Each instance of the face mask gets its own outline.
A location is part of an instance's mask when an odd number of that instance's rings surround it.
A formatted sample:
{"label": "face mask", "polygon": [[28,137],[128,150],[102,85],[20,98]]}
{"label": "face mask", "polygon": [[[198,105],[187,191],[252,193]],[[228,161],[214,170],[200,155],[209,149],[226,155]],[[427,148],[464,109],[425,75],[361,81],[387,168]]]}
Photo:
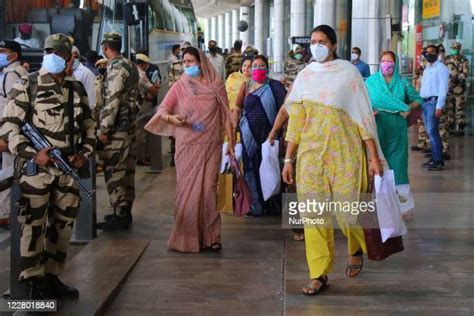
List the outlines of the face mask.
{"label": "face mask", "polygon": [[327,58],[329,53],[329,48],[324,45],[320,44],[310,45],[311,52],[315,61],[319,62],[320,63],[324,62]]}
{"label": "face mask", "polygon": [[302,58],[302,54],[298,53],[295,55],[295,59],[297,60],[301,60]]}
{"label": "face mask", "polygon": [[201,72],[198,65],[192,65],[194,66],[185,67],[184,72],[191,77],[195,78],[198,77]]}
{"label": "face mask", "polygon": [[44,67],[49,73],[53,74],[57,74],[61,73],[65,70],[66,66],[66,61],[61,57],[53,53],[44,56],[43,59],[42,67]]}
{"label": "face mask", "polygon": [[433,62],[437,61],[438,57],[438,54],[426,54],[425,59],[426,57],[426,59],[429,63],[433,63]]}
{"label": "face mask", "polygon": [[74,59],[73,64],[73,70],[75,70],[79,67],[80,61],[79,63],[79,59]]}
{"label": "face mask", "polygon": [[451,49],[451,54],[454,55],[459,55],[459,50],[455,49]]}
{"label": "face mask", "polygon": [[358,54],[354,53],[352,53],[351,56],[351,61],[357,61],[359,58]]}
{"label": "face mask", "polygon": [[394,73],[394,69],[395,65],[393,62],[381,62],[380,67],[381,71],[383,75],[391,75]]}
{"label": "face mask", "polygon": [[258,83],[264,83],[267,78],[267,70],[265,69],[254,69],[252,72],[252,80],[256,81]]}
{"label": "face mask", "polygon": [[215,47],[210,47],[209,50],[209,52],[213,53],[217,52],[217,48]]}
{"label": "face mask", "polygon": [[8,56],[8,54],[4,53],[0,53],[0,68],[1,68],[5,67],[9,65]]}
{"label": "face mask", "polygon": [[105,68],[99,68],[98,71],[101,75],[105,75],[107,69]]}

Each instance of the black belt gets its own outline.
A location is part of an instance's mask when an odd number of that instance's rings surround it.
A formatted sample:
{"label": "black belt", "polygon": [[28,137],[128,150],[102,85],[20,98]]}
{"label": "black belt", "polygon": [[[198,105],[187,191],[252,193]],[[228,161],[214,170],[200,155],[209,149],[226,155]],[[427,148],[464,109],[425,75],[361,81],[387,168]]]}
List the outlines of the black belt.
{"label": "black belt", "polygon": [[436,101],[438,100],[438,97],[436,96],[431,96],[433,97],[423,98],[424,103],[425,102]]}

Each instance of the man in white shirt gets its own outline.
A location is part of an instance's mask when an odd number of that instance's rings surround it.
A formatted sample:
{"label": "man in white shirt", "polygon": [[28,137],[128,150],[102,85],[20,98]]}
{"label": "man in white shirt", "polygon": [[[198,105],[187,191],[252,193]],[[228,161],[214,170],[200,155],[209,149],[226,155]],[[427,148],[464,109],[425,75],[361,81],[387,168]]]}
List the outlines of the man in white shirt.
{"label": "man in white shirt", "polygon": [[38,49],[42,48],[38,40],[38,39],[32,37],[32,25],[27,23],[24,23],[19,26],[19,30],[20,36],[13,40],[20,44],[23,48],[30,49]]}
{"label": "man in white shirt", "polygon": [[218,53],[217,42],[214,40],[210,40],[208,43],[208,47],[209,51],[207,54],[208,58],[215,68],[218,74],[220,75],[224,81],[226,77],[225,72],[225,60],[223,56],[219,54]]}
{"label": "man in white shirt", "polygon": [[431,145],[432,151],[432,156],[431,160],[421,165],[428,168],[431,171],[438,171],[444,169],[444,163],[442,151],[442,144],[439,131],[439,119],[443,113],[448,91],[448,85],[450,72],[446,66],[438,60],[439,50],[437,46],[433,45],[427,46],[425,58],[429,62],[423,73],[420,94],[424,101],[423,106],[423,119]]}
{"label": "man in white shirt", "polygon": [[88,98],[90,110],[94,110],[96,106],[96,94],[95,79],[95,75],[85,66],[79,61],[80,53],[79,49],[75,46],[73,46],[72,53],[74,60],[72,68],[74,77],[80,82],[82,83],[86,91]]}

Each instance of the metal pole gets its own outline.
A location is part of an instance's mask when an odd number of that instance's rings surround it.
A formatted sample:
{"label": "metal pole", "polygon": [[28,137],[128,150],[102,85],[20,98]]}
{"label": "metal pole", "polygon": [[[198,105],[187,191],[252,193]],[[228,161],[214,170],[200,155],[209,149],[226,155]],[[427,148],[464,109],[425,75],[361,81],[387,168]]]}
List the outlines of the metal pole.
{"label": "metal pole", "polygon": [[95,225],[97,220],[96,205],[96,166],[95,155],[89,159],[90,178],[84,179],[81,180],[82,184],[94,195],[92,200],[87,199],[84,195],[82,191],[80,192],[81,198],[80,207],[75,222],[75,227],[73,237],[70,243],[81,244],[88,242],[97,236]]}
{"label": "metal pole", "polygon": [[15,180],[12,185],[11,190],[11,205],[10,224],[11,234],[10,257],[10,299],[22,299],[27,298],[27,291],[26,287],[18,282],[19,277],[21,270],[19,265],[21,256],[20,251],[21,225],[18,221],[18,212],[16,202],[20,199],[21,195],[19,180]]}

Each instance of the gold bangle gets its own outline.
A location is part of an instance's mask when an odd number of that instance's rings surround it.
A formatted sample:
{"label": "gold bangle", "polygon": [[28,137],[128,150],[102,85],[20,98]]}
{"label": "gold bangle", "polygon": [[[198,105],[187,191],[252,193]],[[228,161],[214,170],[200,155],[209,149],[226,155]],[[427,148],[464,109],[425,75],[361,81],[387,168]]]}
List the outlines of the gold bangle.
{"label": "gold bangle", "polygon": [[383,161],[381,159],[377,158],[369,158],[369,162],[377,162],[381,163]]}
{"label": "gold bangle", "polygon": [[169,123],[169,115],[166,115],[165,117],[165,121]]}

